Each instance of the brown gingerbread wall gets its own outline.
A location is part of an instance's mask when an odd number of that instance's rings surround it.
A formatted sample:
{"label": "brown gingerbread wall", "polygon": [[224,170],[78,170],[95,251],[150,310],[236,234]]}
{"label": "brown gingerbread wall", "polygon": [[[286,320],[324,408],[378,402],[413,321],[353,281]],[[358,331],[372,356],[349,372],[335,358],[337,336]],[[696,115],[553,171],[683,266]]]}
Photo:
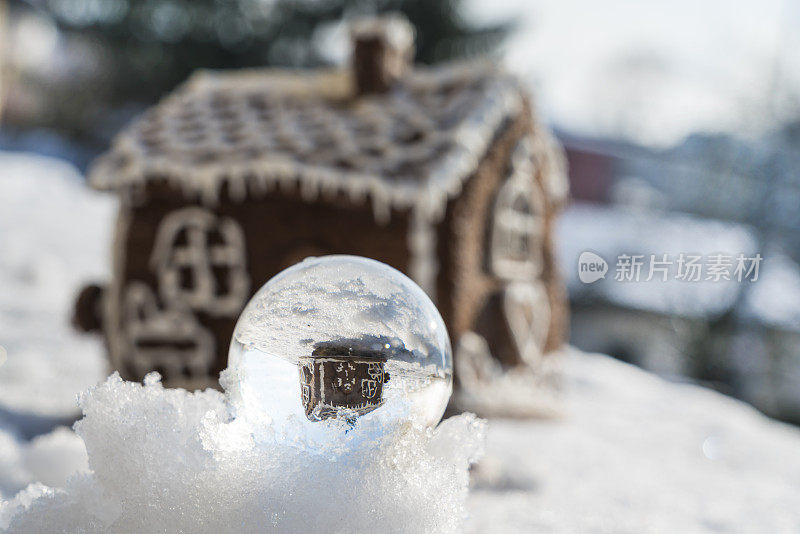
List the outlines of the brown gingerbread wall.
{"label": "brown gingerbread wall", "polygon": [[461,334],[472,329],[478,312],[489,295],[501,287],[500,281],[489,273],[486,260],[486,253],[488,225],[492,219],[492,210],[496,193],[505,177],[510,164],[510,155],[516,143],[530,128],[527,108],[519,117],[500,131],[487,155],[471,178],[466,183],[460,195],[449,202],[444,221],[438,229],[438,241],[439,271],[437,281],[437,299],[443,317],[448,325],[452,341],[457,340]]}
{"label": "brown gingerbread wall", "polygon": [[[231,201],[223,190],[219,204],[211,209],[218,217],[229,217],[238,222],[245,234],[247,269],[251,279],[248,299],[270,278],[285,268],[310,255],[342,253],[369,256],[408,273],[409,259],[407,244],[409,213],[396,211],[386,225],[375,223],[370,201],[354,204],[346,198],[308,203],[295,191],[279,190],[266,195],[237,202]],[[129,217],[131,224],[123,225],[120,248],[125,258],[118,258],[119,270],[116,274],[123,290],[131,280],[142,280],[156,292],[157,280],[151,264],[151,256],[159,225],[167,215],[179,209],[202,204],[187,202],[178,191],[172,190],[162,182],[155,182],[146,195],[147,201],[129,210],[123,209],[123,217]],[[212,372],[216,375],[226,367],[229,344],[238,313],[228,317],[214,317],[198,311],[195,315],[202,325],[213,333],[216,345],[216,360]],[[131,369],[123,366],[120,370],[125,378],[141,380]],[[120,306],[120,287],[112,297]],[[119,325],[114,325],[110,335],[114,336]]]}
{"label": "brown gingerbread wall", "polygon": [[[386,225],[376,223],[369,199],[355,204],[346,197],[308,202],[295,190],[278,189],[266,194],[249,194],[244,201],[233,201],[223,189],[218,204],[208,209],[218,217],[234,219],[243,230],[247,250],[246,264],[250,279],[248,298],[270,278],[285,268],[310,255],[345,253],[367,256],[384,262],[408,274],[410,265],[408,239],[411,223],[409,211],[394,212]],[[490,149],[476,171],[465,183],[462,193],[448,203],[444,219],[437,225],[437,258],[439,265],[436,300],[455,346],[462,333],[474,329],[479,314],[491,308],[490,299],[504,284],[489,271],[487,258],[488,240],[497,192],[508,175],[512,151],[523,136],[536,132],[527,102],[520,113],[500,129]],[[131,280],[143,281],[157,294],[157,279],[151,261],[154,243],[159,226],[168,215],[179,209],[203,204],[186,200],[182,193],[162,181],[150,179],[143,197],[135,205],[121,208],[114,283],[111,287],[110,308],[120,308],[122,292]],[[554,350],[562,344],[567,316],[563,286],[557,276],[552,239],[555,206],[546,203],[542,278],[545,282],[552,316],[544,351]],[[196,316],[203,327],[213,333],[217,358],[211,371],[215,375],[226,367],[228,348],[238,313],[218,318],[199,311]],[[119,338],[119,313],[110,313],[111,324],[105,326],[109,338]],[[120,371],[126,379],[142,379],[133,369],[121,365]],[[109,339],[110,350],[118,352],[112,361],[119,361],[120,344]],[[543,188],[542,165],[537,165],[537,182]],[[496,304],[492,316],[500,317],[501,306]],[[190,383],[191,388],[216,384],[211,382],[203,384]]]}
{"label": "brown gingerbread wall", "polygon": [[[497,192],[508,174],[512,152],[518,142],[524,135],[535,132],[530,107],[527,100],[522,112],[499,132],[486,156],[470,179],[466,183],[461,194],[448,203],[445,220],[438,229],[438,253],[440,268],[437,281],[438,303],[454,343],[465,331],[474,330],[482,310],[491,309],[493,316],[502,313],[501,304],[489,302],[504,284],[490,272],[487,257],[493,209]],[[545,230],[542,279],[545,283],[552,316],[544,351],[551,351],[561,346],[566,325],[566,307],[564,303],[564,290],[557,273],[552,234],[555,215],[553,207],[548,202],[545,213]],[[541,166],[537,166],[536,182],[542,187]],[[501,354],[504,347],[491,347]]]}

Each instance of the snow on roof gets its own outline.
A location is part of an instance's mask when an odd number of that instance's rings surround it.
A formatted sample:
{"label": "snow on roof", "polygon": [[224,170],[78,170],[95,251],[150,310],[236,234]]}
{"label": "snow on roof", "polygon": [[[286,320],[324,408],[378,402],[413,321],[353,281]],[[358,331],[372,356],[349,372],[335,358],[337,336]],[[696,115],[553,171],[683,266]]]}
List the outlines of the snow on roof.
{"label": "snow on roof", "polygon": [[297,185],[306,199],[343,193],[357,201],[369,196],[378,217],[387,217],[391,207],[405,208],[420,204],[429,211],[440,210],[444,200],[460,191],[462,182],[472,173],[505,120],[521,110],[522,94],[517,80],[485,61],[414,70],[389,93],[353,98],[352,82],[346,71],[292,72],[271,70],[242,71],[236,74],[201,72],[117,137],[110,152],[100,158],[90,171],[90,181],[96,188],[122,190],[141,187],[149,180],[168,180],[189,195],[197,195],[207,202],[215,203],[224,182],[234,199],[243,199],[252,191],[266,191],[278,185]]}
{"label": "snow on roof", "polygon": [[[664,282],[657,276],[646,282],[650,255],[654,254],[660,259],[665,254],[674,262],[680,253],[702,256],[704,261],[712,254],[736,255],[740,253],[750,256],[757,251],[757,241],[751,230],[744,225],[720,222],[682,214],[639,210],[586,204],[574,204],[567,209],[557,223],[557,242],[561,268],[571,294],[576,297],[595,297],[620,306],[670,315],[693,317],[706,317],[723,313],[734,304],[746,282],[728,281],[705,281],[705,270],[702,281],[694,282],[675,280],[675,264],[670,268],[668,280]],[[579,282],[577,264],[579,255],[586,250],[595,252],[608,262],[609,270],[605,278],[590,285]],[[615,281],[615,265],[620,254],[642,254],[644,258],[640,281]]]}

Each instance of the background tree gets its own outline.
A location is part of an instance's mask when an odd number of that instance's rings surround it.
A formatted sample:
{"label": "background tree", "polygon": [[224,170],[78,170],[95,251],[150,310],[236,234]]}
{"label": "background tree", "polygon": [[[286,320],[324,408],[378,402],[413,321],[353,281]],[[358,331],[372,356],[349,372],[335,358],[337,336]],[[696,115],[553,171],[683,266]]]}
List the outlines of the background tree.
{"label": "background tree", "polygon": [[[390,0],[370,2],[353,0],[24,0],[29,4],[55,21],[65,36],[88,42],[98,55],[101,75],[89,82],[82,82],[80,95],[72,87],[62,99],[72,107],[69,113],[56,113],[56,127],[71,129],[71,134],[102,142],[118,125],[98,129],[98,122],[115,116],[111,111],[125,105],[131,110],[150,104],[199,68],[221,69],[265,66],[315,67],[328,63],[321,36],[342,20],[352,16],[397,11],[404,13],[416,28],[416,61],[428,63],[493,51],[509,30],[510,23],[475,26],[463,20],[460,0]],[[76,114],[81,98],[91,101],[92,113]]]}

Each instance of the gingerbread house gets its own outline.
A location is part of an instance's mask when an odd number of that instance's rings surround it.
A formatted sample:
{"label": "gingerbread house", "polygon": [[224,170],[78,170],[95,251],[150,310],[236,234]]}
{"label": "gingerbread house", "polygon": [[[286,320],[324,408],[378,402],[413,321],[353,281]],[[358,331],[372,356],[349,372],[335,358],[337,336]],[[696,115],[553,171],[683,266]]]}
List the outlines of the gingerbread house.
{"label": "gingerbread house", "polygon": [[111,279],[105,287],[91,286],[80,293],[75,320],[82,329],[103,331],[112,364],[127,379],[140,380],[148,371],[161,371],[166,385],[194,388],[217,385],[218,373],[226,367],[228,347],[236,319],[251,295],[277,272],[308,256],[342,253],[372,257],[405,272],[433,297],[455,343],[466,332],[482,337],[500,366],[534,365],[562,343],[566,318],[563,290],[553,264],[552,221],[568,195],[562,155],[545,128],[534,120],[529,99],[518,81],[488,60],[412,69],[413,33],[404,19],[390,17],[353,24],[353,60],[348,68],[311,71],[260,70],[198,73],[119,135],[89,171],[92,187],[117,193],[120,199]]}

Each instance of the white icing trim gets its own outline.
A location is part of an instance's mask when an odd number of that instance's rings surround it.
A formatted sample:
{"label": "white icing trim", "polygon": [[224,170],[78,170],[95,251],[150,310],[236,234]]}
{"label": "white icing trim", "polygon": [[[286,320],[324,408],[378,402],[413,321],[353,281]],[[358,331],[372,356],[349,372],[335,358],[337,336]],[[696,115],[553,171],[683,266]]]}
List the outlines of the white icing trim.
{"label": "white icing trim", "polygon": [[[172,157],[146,155],[137,141],[135,127],[125,131],[116,139],[113,150],[96,161],[90,172],[90,184],[99,189],[126,190],[130,188],[143,187],[149,177],[161,176],[191,199],[199,199],[209,205],[216,205],[223,185],[226,181],[234,199],[242,199],[242,192],[266,191],[276,187],[300,187],[303,197],[309,200],[316,198],[322,193],[328,196],[342,192],[354,200],[360,200],[369,194],[377,222],[386,222],[392,209],[404,209],[419,206],[423,214],[437,221],[443,217],[446,201],[460,192],[464,181],[472,175],[491,145],[497,132],[506,120],[522,109],[522,98],[518,84],[512,77],[494,72],[493,78],[487,75],[482,100],[448,136],[452,139],[451,147],[427,176],[415,176],[389,180],[378,174],[300,163],[295,158],[273,153],[262,157],[244,156],[240,154],[220,155],[218,161],[188,165]],[[458,79],[459,69],[452,67],[441,72],[418,75],[417,85],[440,85],[444,79]],[[167,98],[163,105],[167,106],[185,96],[178,93]],[[476,66],[462,68],[464,76],[475,76]],[[122,166],[115,165],[121,159],[126,160]],[[195,81],[194,86],[202,87],[201,83]],[[205,85],[213,85],[213,79]]]}
{"label": "white icing trim", "polygon": [[[202,310],[213,316],[237,316],[247,298],[250,283],[247,271],[244,234],[238,223],[230,218],[220,218],[205,208],[191,207],[174,211],[165,217],[158,228],[150,263],[157,275],[159,296],[168,307]],[[212,271],[216,267],[225,269],[227,292],[218,295],[216,274]],[[182,269],[189,269],[192,277],[192,287],[183,287],[181,280]],[[223,243],[208,243],[210,231],[217,231]],[[184,244],[175,244],[180,232],[184,232],[188,241]]]}
{"label": "white icing trim", "polygon": [[[123,300],[122,328],[127,354],[122,360],[135,369],[136,373],[142,375],[159,367],[163,372],[165,380],[185,380],[185,372],[192,378],[206,378],[214,361],[215,346],[213,336],[200,325],[188,310],[170,309],[159,309],[155,296],[150,288],[142,282],[133,281],[127,286]],[[176,344],[188,344],[188,348],[177,348]],[[142,346],[144,342],[149,346]]]}
{"label": "white icing trim", "polygon": [[409,275],[426,293],[433,302],[437,304],[436,283],[439,268],[436,250],[438,240],[434,224],[423,214],[421,209],[417,208],[412,211],[410,221],[410,227],[407,237],[407,244],[410,255],[409,262]]}
{"label": "white icing trim", "polygon": [[[489,253],[491,269],[499,278],[507,280],[529,280],[541,274],[543,263],[543,251],[545,215],[544,198],[535,180],[531,139],[528,135],[519,141],[512,155],[511,172],[499,191],[494,206],[490,247]],[[520,252],[528,254],[523,258],[519,257]]]}
{"label": "white icing trim", "polygon": [[551,311],[546,290],[543,283],[539,282],[532,283],[514,282],[506,287],[503,298],[503,311],[520,357],[526,363],[531,366],[540,365],[551,319]]}
{"label": "white icing trim", "polygon": [[565,206],[569,196],[568,166],[564,150],[551,134],[547,131],[541,131],[534,139],[534,152],[545,192],[549,202],[556,210]]}

